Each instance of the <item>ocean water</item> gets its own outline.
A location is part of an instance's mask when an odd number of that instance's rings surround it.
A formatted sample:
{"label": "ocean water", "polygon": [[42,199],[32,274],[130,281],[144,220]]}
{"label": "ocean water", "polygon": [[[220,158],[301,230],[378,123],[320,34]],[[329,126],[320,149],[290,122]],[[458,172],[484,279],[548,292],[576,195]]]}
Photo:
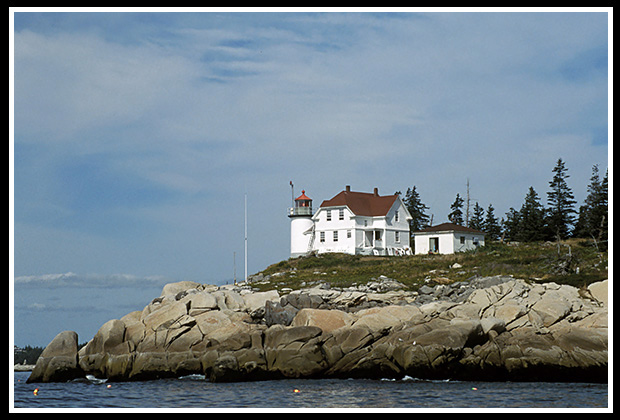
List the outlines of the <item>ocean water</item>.
{"label": "ocean water", "polygon": [[[387,408],[400,409],[558,409],[563,408],[608,409],[608,385],[583,383],[522,383],[498,382],[432,381],[422,380],[406,377],[400,380],[330,379],[279,380],[235,383],[212,383],[197,375],[174,379],[138,382],[110,383],[92,378],[62,383],[26,384],[30,372],[14,372],[13,407],[33,409],[51,408],[128,409],[184,408],[191,409],[355,409]],[[38,387],[37,395],[33,392]]]}

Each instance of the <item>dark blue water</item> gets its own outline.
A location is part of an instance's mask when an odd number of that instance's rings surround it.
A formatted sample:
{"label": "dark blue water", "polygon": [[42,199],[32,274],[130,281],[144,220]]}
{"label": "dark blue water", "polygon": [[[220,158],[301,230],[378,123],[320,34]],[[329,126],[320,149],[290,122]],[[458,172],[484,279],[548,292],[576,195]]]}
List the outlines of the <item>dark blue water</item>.
{"label": "dark blue water", "polygon": [[[200,376],[191,376],[183,378],[140,382],[111,383],[95,380],[82,380],[65,383],[35,384],[25,384],[30,372],[15,372],[14,377],[14,408],[192,408],[196,409],[231,408],[460,408],[597,408],[608,408],[608,384],[564,383],[519,383],[501,382],[423,381],[406,377],[401,380],[361,380],[357,379],[285,380],[236,383],[210,383]],[[32,392],[38,387],[38,396]]]}

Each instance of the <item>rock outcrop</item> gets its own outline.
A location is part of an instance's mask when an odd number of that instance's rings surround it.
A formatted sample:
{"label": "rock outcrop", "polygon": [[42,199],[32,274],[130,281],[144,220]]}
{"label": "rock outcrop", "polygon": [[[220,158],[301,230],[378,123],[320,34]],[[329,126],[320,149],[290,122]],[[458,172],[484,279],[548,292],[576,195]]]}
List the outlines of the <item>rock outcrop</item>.
{"label": "rock outcrop", "polygon": [[56,336],[48,345],[41,354],[27,382],[63,382],[85,375],[79,365],[78,354],[78,337],[76,333],[72,331],[63,331]]}
{"label": "rock outcrop", "polygon": [[62,332],[45,348],[28,382],[64,381],[89,375],[114,381],[144,380],[203,373],[209,381],[237,381],[285,378],[350,377],[378,378],[410,376],[414,377],[489,380],[525,380],[607,382],[607,281],[593,284],[587,290],[551,283],[531,283],[505,276],[484,278],[433,287],[423,286],[416,292],[404,290],[391,279],[383,278],[372,284],[344,289],[331,288],[326,285],[286,293],[253,291],[250,285],[220,287],[189,282],[167,284],[160,295],[141,310],[105,323],[85,347],[77,351],[77,333]]}

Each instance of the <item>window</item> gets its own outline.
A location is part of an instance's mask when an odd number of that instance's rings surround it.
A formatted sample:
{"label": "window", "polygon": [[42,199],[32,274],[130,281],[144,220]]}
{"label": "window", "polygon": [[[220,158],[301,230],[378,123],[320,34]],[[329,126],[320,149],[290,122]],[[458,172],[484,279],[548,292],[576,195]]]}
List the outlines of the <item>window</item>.
{"label": "window", "polygon": [[338,242],[338,231],[333,231],[333,240],[334,242]]}
{"label": "window", "polygon": [[325,242],[325,232],[320,232],[320,242],[323,243]]}
{"label": "window", "polygon": [[347,230],[347,238],[351,238],[352,236],[351,230]]}
{"label": "window", "polygon": [[463,244],[465,244],[465,236],[460,236],[460,242],[461,246]]}
{"label": "window", "polygon": [[395,231],[395,242],[399,243],[400,241],[400,233],[399,231]]}
{"label": "window", "polygon": [[331,210],[327,210],[326,213],[326,219],[327,221],[331,221]]}
{"label": "window", "polygon": [[381,240],[381,231],[377,230],[375,232],[375,240]]}
{"label": "window", "polygon": [[344,220],[344,209],[339,209],[339,220]]}
{"label": "window", "polygon": [[399,222],[399,214],[398,209],[395,213],[395,222]]}

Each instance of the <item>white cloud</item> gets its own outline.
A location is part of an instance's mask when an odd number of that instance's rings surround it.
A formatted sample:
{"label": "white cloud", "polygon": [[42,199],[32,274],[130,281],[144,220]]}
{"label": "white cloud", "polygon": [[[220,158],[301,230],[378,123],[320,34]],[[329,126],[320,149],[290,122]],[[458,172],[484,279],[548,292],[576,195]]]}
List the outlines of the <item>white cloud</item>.
{"label": "white cloud", "polygon": [[48,306],[44,304],[33,302],[27,306],[27,309],[30,310],[40,312],[42,312],[48,309]]}
{"label": "white cloud", "polygon": [[161,276],[154,276],[144,277],[128,274],[113,274],[109,275],[95,274],[79,274],[69,272],[60,274],[50,274],[19,276],[15,277],[15,288],[28,287],[35,287],[39,289],[52,288],[78,288],[82,289],[99,288],[135,288],[158,287],[175,280],[168,279]]}
{"label": "white cloud", "polygon": [[[148,121],[153,115],[158,116],[171,91],[187,89],[182,83],[198,75],[182,56],[162,54],[162,50],[149,46],[124,46],[107,42],[95,36],[66,34],[45,36],[26,30],[15,34],[15,63],[16,69],[15,94],[16,127],[21,140],[42,142],[53,141],[86,143],[88,150],[96,150],[97,143],[92,130],[101,130],[111,125],[118,127]],[[122,139],[105,138],[116,146]]]}

